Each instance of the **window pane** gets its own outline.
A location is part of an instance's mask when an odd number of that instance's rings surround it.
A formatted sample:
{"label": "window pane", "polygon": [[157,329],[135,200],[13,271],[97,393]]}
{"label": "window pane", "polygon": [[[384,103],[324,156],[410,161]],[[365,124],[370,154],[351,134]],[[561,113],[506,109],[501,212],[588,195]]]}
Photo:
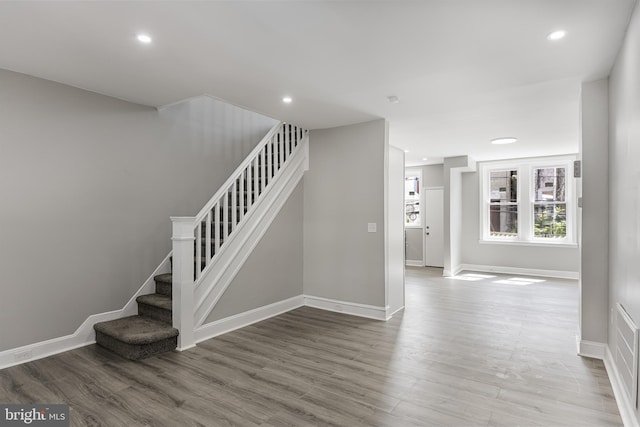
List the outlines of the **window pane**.
{"label": "window pane", "polygon": [[416,200],[412,201],[407,200],[405,203],[405,215],[406,213],[405,222],[406,225],[415,225],[420,226],[420,216],[419,201]]}
{"label": "window pane", "polygon": [[566,204],[534,204],[534,236],[538,238],[566,238]]}
{"label": "window pane", "polygon": [[535,197],[535,202],[540,202],[544,201],[549,202],[565,202],[565,181],[566,169],[563,167],[551,167],[549,168],[538,168],[534,169]]}
{"label": "window pane", "polygon": [[491,202],[510,202],[517,203],[517,170],[507,170],[505,171],[491,171],[490,176],[490,192]]}
{"label": "window pane", "polygon": [[405,178],[405,225],[418,226],[421,224],[420,219],[420,208],[419,204],[420,196],[420,180],[418,176],[410,176]]}
{"label": "window pane", "polygon": [[490,205],[489,210],[490,208],[490,237],[517,237],[518,232],[517,223],[517,206],[513,205]]}

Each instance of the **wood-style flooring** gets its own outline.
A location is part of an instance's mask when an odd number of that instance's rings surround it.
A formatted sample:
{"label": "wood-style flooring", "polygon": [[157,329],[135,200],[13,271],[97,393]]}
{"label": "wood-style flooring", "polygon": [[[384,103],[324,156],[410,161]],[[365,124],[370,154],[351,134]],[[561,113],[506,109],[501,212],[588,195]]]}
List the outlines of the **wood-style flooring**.
{"label": "wood-style flooring", "polygon": [[349,426],[622,426],[621,420],[602,361],[577,357],[575,337],[578,312],[578,289],[576,281],[547,280],[532,282],[519,280],[495,283],[510,276],[442,278],[440,269],[411,268],[407,270],[406,309],[387,323],[304,307],[202,343],[190,351],[169,353],[139,362],[126,361],[94,345],[0,371],[0,403],[69,403],[72,426]]}

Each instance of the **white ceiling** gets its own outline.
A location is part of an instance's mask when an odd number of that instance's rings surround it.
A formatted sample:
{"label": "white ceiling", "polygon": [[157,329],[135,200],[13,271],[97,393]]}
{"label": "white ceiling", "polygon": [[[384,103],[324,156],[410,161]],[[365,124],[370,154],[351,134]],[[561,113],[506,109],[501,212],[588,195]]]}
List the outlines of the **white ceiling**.
{"label": "white ceiling", "polygon": [[[312,128],[334,127],[384,117],[390,120],[390,143],[407,150],[407,164],[434,163],[447,156],[470,155],[478,160],[569,153],[578,151],[580,82],[608,76],[636,0],[499,0],[345,1],[76,1],[0,1],[0,68],[17,71],[146,105],[161,106],[204,93],[265,114]],[[509,146],[491,146],[490,138],[515,135],[520,141]],[[559,28],[567,30],[567,38],[554,43],[545,40],[548,33]],[[139,31],[153,36],[152,45],[142,45],[134,38]],[[400,97],[398,105],[387,102],[390,94]],[[294,98],[288,106],[280,101],[285,94]]]}

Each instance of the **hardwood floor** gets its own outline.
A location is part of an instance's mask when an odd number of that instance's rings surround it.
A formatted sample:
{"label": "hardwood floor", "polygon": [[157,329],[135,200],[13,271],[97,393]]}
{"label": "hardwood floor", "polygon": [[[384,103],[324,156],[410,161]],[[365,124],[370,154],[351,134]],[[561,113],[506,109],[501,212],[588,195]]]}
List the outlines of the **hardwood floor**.
{"label": "hardwood floor", "polygon": [[622,423],[602,361],[577,357],[575,340],[578,292],[576,281],[549,280],[534,282],[495,283],[510,276],[442,278],[440,269],[408,268],[406,310],[386,323],[305,307],[199,344],[194,350],[166,354],[137,362],[126,361],[94,345],[0,371],[0,403],[69,403],[73,426],[393,426],[618,426]]}

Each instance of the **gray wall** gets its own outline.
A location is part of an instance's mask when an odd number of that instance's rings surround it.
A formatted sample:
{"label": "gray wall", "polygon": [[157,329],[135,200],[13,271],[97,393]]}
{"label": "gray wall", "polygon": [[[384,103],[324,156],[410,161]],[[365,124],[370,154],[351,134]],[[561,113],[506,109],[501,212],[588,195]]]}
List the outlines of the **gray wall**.
{"label": "gray wall", "polygon": [[255,249],[251,254],[243,267],[227,289],[205,322],[207,323],[303,294],[303,183],[300,182]]}
{"label": "gray wall", "polygon": [[478,172],[462,174],[462,263],[469,264],[491,266],[549,270],[572,272],[579,272],[580,253],[577,247],[548,247],[500,244],[480,244],[479,191]]}
{"label": "gray wall", "polygon": [[387,232],[385,248],[387,252],[387,300],[386,304],[392,314],[405,306],[404,279],[404,223],[405,217],[404,192],[404,184],[405,180],[404,165],[405,159],[403,150],[395,147],[388,147],[387,185],[386,192],[387,196],[385,228]]}
{"label": "gray wall", "polygon": [[443,187],[444,185],[443,173],[444,173],[444,164],[438,164],[436,165],[427,165],[422,167],[423,173],[423,187]]}
{"label": "gray wall", "polygon": [[[384,119],[371,122],[329,129],[315,130],[310,133],[310,169],[306,172],[304,182],[304,293],[308,295],[382,307],[385,305],[384,204],[386,136]],[[367,233],[367,223],[377,223],[377,233]]]}
{"label": "gray wall", "polygon": [[[73,333],[89,315],[122,308],[129,299],[170,251],[171,215],[194,215],[273,124],[274,120],[207,98],[159,111],[67,86],[0,69],[0,242],[0,270],[3,275],[3,294],[0,300],[0,351]],[[227,138],[242,132],[242,137]]]}
{"label": "gray wall", "polygon": [[418,261],[423,262],[423,228],[405,228],[405,260]]}
{"label": "gray wall", "polygon": [[[609,157],[610,180],[609,185],[609,219],[609,301],[611,310],[618,302],[623,305],[636,324],[640,324],[640,140],[640,55],[640,8],[636,6],[625,40],[610,76]],[[608,340],[610,348],[615,348],[615,336],[610,322]]]}
{"label": "gray wall", "polygon": [[608,167],[608,79],[582,84],[581,132],[582,186],[582,208],[578,210],[581,215],[581,240],[580,244],[581,258],[580,282],[582,303],[580,321],[582,340],[605,343],[607,336],[608,288],[608,242],[609,238]]}
{"label": "gray wall", "polygon": [[443,275],[448,276],[456,274],[461,266],[462,262],[462,236],[464,235],[462,215],[465,207],[463,207],[462,176],[467,175],[469,171],[475,170],[475,161],[467,156],[458,156],[444,159],[443,174],[443,181],[444,193],[443,197],[444,209],[443,220],[444,248],[444,268]]}

